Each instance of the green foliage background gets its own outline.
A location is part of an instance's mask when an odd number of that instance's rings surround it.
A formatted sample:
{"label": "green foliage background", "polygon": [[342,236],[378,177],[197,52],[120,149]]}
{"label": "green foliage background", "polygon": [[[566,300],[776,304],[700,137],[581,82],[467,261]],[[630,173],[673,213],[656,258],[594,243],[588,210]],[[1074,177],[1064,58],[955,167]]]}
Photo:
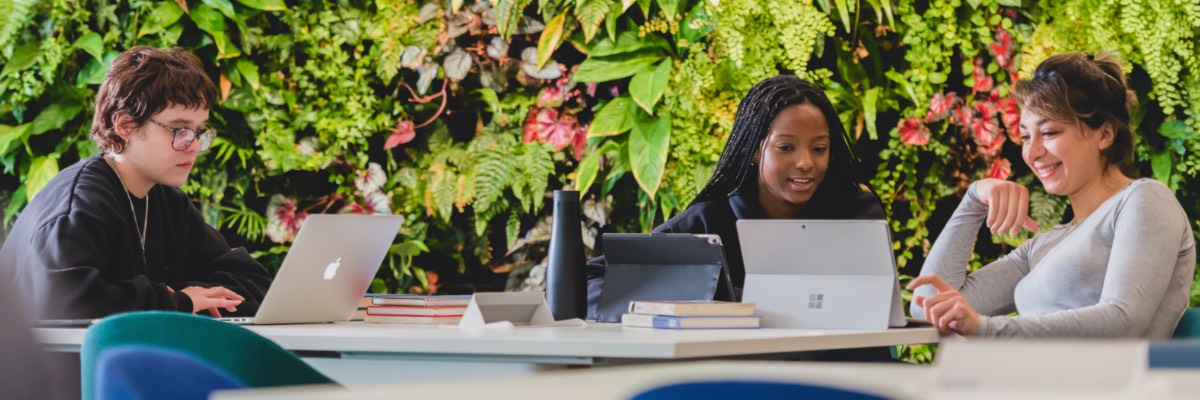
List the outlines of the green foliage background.
{"label": "green foliage background", "polygon": [[[135,45],[184,46],[200,56],[223,95],[211,121],[222,133],[184,189],[234,244],[248,246],[267,266],[277,266],[304,215],[322,212],[396,213],[408,219],[373,290],[419,292],[530,289],[541,285],[551,190],[572,186],[584,190],[586,242],[591,248],[599,230],[646,231],[686,206],[712,174],[741,96],[758,80],[781,73],[794,73],[826,86],[868,167],[868,178],[888,207],[903,273],[928,250],[931,230],[937,232],[968,182],[993,174],[1034,187],[1033,213],[1043,226],[1057,222],[1065,202],[1042,192],[1020,158],[1008,88],[1050,54],[1068,51],[1119,50],[1141,101],[1135,116],[1138,167],[1142,173],[1168,183],[1200,230],[1199,161],[1200,135],[1200,4],[1151,0],[950,0],[946,1],[746,0],[398,0],[311,2],[275,0],[0,0],[0,92],[0,192],[7,225],[58,170],[97,152],[88,135],[95,92],[116,54]],[[977,267],[1024,239],[997,236],[979,251]]]}

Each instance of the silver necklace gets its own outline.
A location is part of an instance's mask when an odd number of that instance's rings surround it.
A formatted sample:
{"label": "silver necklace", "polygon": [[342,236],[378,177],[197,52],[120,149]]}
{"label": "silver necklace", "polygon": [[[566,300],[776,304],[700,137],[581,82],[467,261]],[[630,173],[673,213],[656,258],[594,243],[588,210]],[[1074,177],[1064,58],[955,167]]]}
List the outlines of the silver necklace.
{"label": "silver necklace", "polygon": [[133,223],[136,231],[138,230],[139,242],[142,254],[144,264],[146,263],[145,246],[148,218],[149,198],[149,191],[146,195],[146,204],[144,210],[143,223],[141,228],[139,231],[136,222],[136,211],[127,187],[115,165],[111,159],[107,157],[103,157],[116,174],[123,188],[130,206],[131,214],[134,219]]}

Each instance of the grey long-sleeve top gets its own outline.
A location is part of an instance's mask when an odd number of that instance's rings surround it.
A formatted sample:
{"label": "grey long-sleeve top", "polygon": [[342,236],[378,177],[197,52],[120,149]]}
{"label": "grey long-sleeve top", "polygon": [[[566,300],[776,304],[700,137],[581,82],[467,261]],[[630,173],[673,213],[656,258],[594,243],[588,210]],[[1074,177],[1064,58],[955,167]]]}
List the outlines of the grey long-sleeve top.
{"label": "grey long-sleeve top", "polygon": [[[966,269],[980,227],[986,221],[987,209],[976,193],[976,187],[973,183],[929,254],[920,275],[938,274],[951,286],[957,288],[980,316],[979,337],[1095,337],[1163,339],[1170,337],[1187,306],[1196,262],[1194,238],[1186,214],[1169,189],[1158,181],[1140,178],[1116,193],[1084,220],[1075,225],[1058,225],[1039,233],[1002,258],[968,275]],[[937,292],[931,286],[916,289],[914,295],[931,296]],[[924,311],[913,302],[911,310],[913,316],[924,316]],[[1005,316],[1013,311],[1019,312],[1019,316]]]}

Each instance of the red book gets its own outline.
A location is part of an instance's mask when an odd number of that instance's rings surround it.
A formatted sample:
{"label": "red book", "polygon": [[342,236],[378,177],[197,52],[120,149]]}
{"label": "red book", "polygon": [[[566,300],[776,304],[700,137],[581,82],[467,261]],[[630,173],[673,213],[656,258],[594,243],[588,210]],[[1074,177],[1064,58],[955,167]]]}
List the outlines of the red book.
{"label": "red book", "polygon": [[367,308],[367,315],[415,316],[461,316],[465,313],[466,307],[459,306],[455,307],[431,307],[409,306],[372,306]]}

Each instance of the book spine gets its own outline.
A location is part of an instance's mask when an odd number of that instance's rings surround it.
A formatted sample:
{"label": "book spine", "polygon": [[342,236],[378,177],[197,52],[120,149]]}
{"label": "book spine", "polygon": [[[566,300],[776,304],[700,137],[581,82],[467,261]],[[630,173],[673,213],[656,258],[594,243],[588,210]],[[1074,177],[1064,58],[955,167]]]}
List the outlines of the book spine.
{"label": "book spine", "polygon": [[656,316],[653,321],[653,327],[659,329],[681,329],[680,318],[676,317],[662,316]]}
{"label": "book spine", "polygon": [[676,308],[674,304],[668,304],[645,302],[633,302],[631,308],[630,312],[638,314],[669,315],[675,314]]}

